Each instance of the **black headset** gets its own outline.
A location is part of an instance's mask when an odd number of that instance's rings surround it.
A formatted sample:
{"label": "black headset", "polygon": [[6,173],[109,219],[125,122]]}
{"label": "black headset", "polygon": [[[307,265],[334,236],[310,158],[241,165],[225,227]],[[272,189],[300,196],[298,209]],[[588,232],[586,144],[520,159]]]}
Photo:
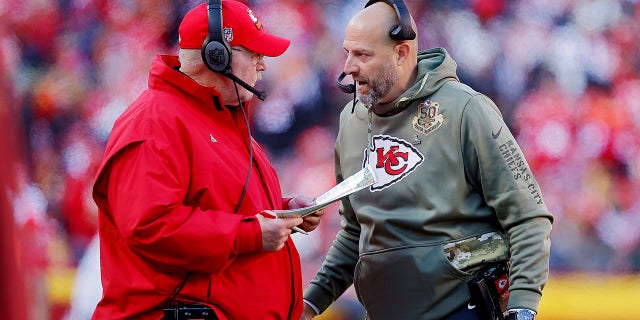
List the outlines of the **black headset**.
{"label": "black headset", "polygon": [[390,37],[395,40],[412,40],[416,38],[416,34],[412,27],[410,14],[403,0],[388,0],[384,1],[376,0],[370,0],[365,6],[365,8],[377,2],[384,2],[388,4],[394,8],[399,21],[398,25],[392,27],[392,28],[389,32]]}
{"label": "black headset", "polygon": [[[403,0],[371,0],[363,7],[367,7],[377,2],[385,2],[394,8],[398,18],[399,24],[392,27],[389,33],[391,39],[400,41],[403,40],[415,40],[416,34],[412,27],[410,14]],[[346,72],[342,72],[338,78],[337,85],[342,92],[350,94],[356,92],[355,80],[353,84],[347,84],[341,83],[346,76]]]}
{"label": "black headset", "polygon": [[212,71],[220,73],[236,82],[246,89],[253,93],[261,100],[265,100],[267,93],[256,89],[240,79],[232,73],[231,66],[231,49],[230,45],[223,36],[222,0],[207,0],[208,24],[208,35],[203,44],[201,52],[204,64]]}

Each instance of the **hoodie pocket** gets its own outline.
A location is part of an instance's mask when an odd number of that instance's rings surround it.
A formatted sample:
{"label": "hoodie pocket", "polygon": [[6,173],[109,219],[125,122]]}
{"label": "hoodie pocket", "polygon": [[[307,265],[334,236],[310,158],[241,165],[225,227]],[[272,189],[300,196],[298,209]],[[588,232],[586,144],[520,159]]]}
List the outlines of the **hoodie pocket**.
{"label": "hoodie pocket", "polygon": [[445,256],[442,245],[406,247],[366,254],[361,256],[355,268],[354,286],[359,299],[366,309],[371,319],[424,319],[427,313],[436,318],[443,317],[455,307],[460,305],[461,301],[468,301],[469,295],[465,280],[469,279],[471,275],[452,266]]}

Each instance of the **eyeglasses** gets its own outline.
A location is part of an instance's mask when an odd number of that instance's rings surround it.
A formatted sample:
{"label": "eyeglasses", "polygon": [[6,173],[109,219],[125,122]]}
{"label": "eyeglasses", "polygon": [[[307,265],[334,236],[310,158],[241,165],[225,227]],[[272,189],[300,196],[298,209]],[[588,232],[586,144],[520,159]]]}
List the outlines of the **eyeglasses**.
{"label": "eyeglasses", "polygon": [[254,63],[255,66],[264,62],[264,55],[261,55],[257,53],[244,49],[241,47],[234,47],[230,50],[236,51],[243,52],[248,54],[252,56],[251,57]]}

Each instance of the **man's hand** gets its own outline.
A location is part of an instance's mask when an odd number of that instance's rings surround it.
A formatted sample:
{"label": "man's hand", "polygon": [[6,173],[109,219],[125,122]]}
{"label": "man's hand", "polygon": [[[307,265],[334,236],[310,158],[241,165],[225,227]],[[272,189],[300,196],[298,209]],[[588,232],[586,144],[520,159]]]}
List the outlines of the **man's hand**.
{"label": "man's hand", "polygon": [[303,222],[303,218],[290,218],[282,219],[284,218],[275,219],[270,217],[266,217],[262,214],[256,214],[262,231],[262,247],[263,251],[271,252],[280,250],[284,245],[292,231],[291,228],[295,226],[299,225]]}
{"label": "man's hand", "polygon": [[[324,210],[321,209],[305,217],[304,216],[304,221],[299,227],[303,230],[308,232],[312,231],[316,229],[320,222],[320,217],[324,214]],[[314,205],[314,199],[306,196],[297,196],[289,201],[288,205],[289,209],[295,209],[302,208]]]}
{"label": "man's hand", "polygon": [[300,318],[300,320],[309,320],[315,317],[316,315],[315,311],[308,305],[305,302],[303,312]]}

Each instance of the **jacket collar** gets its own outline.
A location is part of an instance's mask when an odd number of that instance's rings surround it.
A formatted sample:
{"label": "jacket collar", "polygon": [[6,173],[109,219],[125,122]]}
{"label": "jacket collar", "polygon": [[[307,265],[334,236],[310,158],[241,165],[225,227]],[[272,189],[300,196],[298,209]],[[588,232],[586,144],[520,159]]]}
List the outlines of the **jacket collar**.
{"label": "jacket collar", "polygon": [[207,87],[201,85],[186,75],[177,70],[180,64],[177,56],[169,55],[157,55],[153,61],[150,70],[150,74],[148,82],[149,88],[159,90],[168,89],[173,88],[183,92],[185,96],[189,96],[203,103],[209,104],[216,99],[222,103],[222,97],[215,87]]}

